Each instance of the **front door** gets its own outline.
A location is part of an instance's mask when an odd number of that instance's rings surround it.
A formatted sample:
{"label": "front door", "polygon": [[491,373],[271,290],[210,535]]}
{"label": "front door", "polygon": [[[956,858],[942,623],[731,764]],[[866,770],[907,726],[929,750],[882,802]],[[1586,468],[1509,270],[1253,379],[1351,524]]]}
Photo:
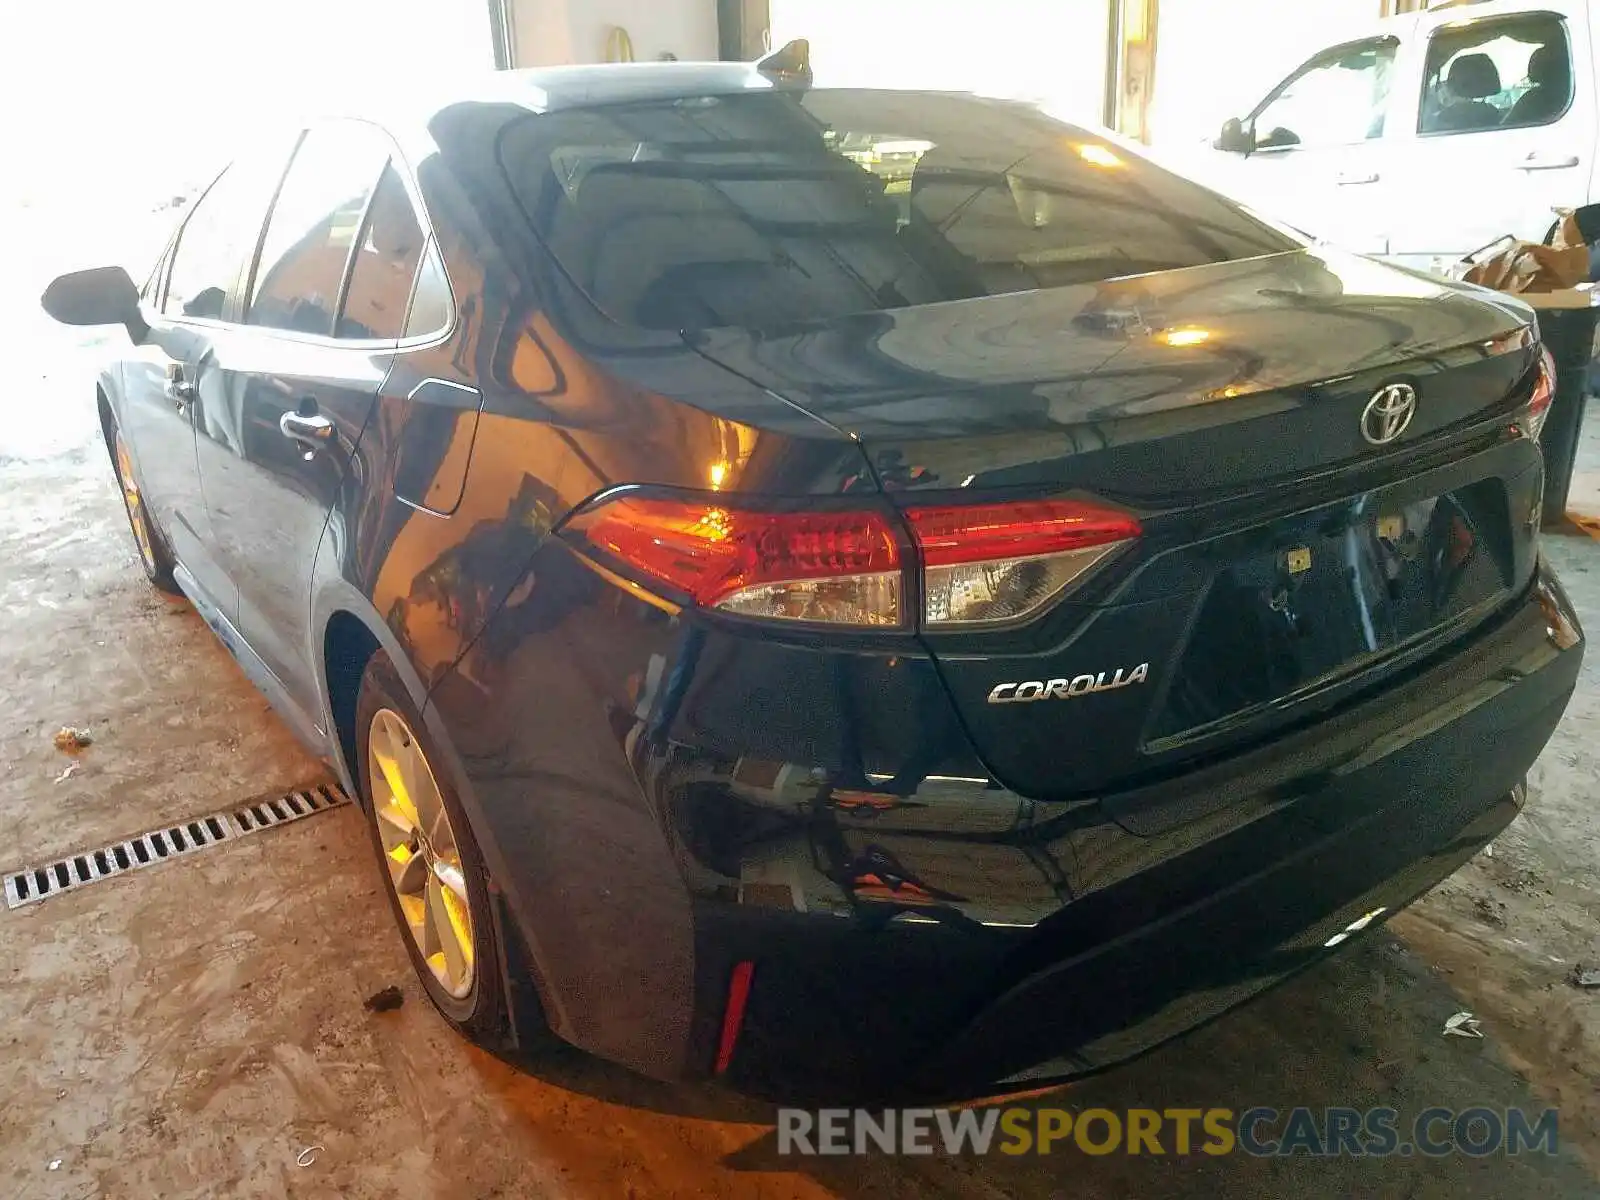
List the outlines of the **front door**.
{"label": "front door", "polygon": [[1589,88],[1573,86],[1578,75],[1586,81],[1592,52],[1588,21],[1573,0],[1541,0],[1539,11],[1441,21],[1429,29],[1420,72],[1409,79],[1412,115],[1396,133],[1395,178],[1403,201],[1392,213],[1391,253],[1414,266],[1440,268],[1505,234],[1540,241],[1555,218],[1553,209],[1585,204],[1596,151],[1594,98]]}
{"label": "front door", "polygon": [[126,354],[123,361],[120,431],[131,455],[145,509],[165,537],[178,561],[209,591],[221,581],[207,569],[211,554],[209,524],[200,488],[196,464],[191,407],[181,374],[186,346],[194,339],[192,330],[147,312],[150,335]]}
{"label": "front door", "polygon": [[194,431],[201,407],[195,385],[195,364],[204,360],[214,339],[226,330],[226,306],[240,270],[251,252],[272,187],[285,162],[281,154],[274,163],[263,156],[228,167],[194,205],[146,295],[146,315],[151,334],[125,358],[123,420],[148,510],[166,536],[179,563],[189,572],[210,602],[227,614],[233,605],[233,586],[218,553],[199,478]]}
{"label": "front door", "polygon": [[1255,150],[1248,154],[1217,152],[1206,182],[1262,212],[1285,221],[1316,238],[1360,253],[1383,253],[1387,249],[1385,195],[1390,166],[1386,138],[1392,74],[1400,42],[1392,36],[1338,45],[1313,57],[1268,94],[1246,121],[1246,131],[1253,131]]}
{"label": "front door", "polygon": [[202,484],[221,555],[238,587],[238,627],[306,720],[320,712],[317,664],[320,652],[310,637],[310,584],[318,543],[403,330],[406,307],[424,239],[400,175],[386,164],[390,144],[374,126],[341,121],[309,130],[297,151],[273,208],[249,285],[243,322],[216,342],[199,384],[221,398],[225,419],[203,429]]}

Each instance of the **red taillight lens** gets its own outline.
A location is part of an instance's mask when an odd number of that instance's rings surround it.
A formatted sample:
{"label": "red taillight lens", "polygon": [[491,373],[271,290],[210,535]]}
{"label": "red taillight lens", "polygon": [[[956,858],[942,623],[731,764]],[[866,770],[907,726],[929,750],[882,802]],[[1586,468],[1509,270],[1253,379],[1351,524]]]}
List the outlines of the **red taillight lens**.
{"label": "red taillight lens", "polygon": [[1140,535],[1139,522],[1129,514],[1082,501],[1046,500],[1008,504],[911,508],[906,514],[924,564],[923,623],[933,627],[1010,621],[1025,617],[1043,606],[1113,550]]}
{"label": "red taillight lens", "polygon": [[1139,536],[1139,522],[1129,514],[1079,501],[1042,500],[1022,503],[912,508],[906,512],[925,565],[940,566],[1042,555],[1103,546]]}
{"label": "red taillight lens", "polygon": [[1537,375],[1534,387],[1527,406],[1525,423],[1529,437],[1537,442],[1548,416],[1555,397],[1556,373],[1553,357],[1548,349],[1541,347],[1537,366]]}
{"label": "red taillight lens", "polygon": [[872,511],[783,513],[736,509],[713,501],[624,495],[578,515],[568,526],[596,547],[641,573],[687,594],[695,603],[749,616],[816,622],[890,626],[900,624],[901,552],[888,517]]}
{"label": "red taillight lens", "polygon": [[902,546],[896,521],[887,513],[870,510],[773,512],[731,507],[716,497],[643,495],[628,492],[600,502],[573,517],[566,530],[643,582],[666,584],[696,604],[750,617],[845,625],[892,627],[911,623],[902,609],[905,567],[922,563],[923,623],[937,627],[1011,621],[1034,613],[1109,553],[1140,534],[1138,521],[1124,512],[1080,501],[1045,500],[1008,504],[923,507],[906,510],[916,553]]}

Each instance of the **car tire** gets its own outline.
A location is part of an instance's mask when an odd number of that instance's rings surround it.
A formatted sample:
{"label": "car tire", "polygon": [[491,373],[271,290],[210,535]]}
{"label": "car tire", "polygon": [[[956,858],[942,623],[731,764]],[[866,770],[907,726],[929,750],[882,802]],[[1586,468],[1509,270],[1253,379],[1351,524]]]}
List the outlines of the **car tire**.
{"label": "car tire", "polygon": [[[439,765],[442,761],[387,653],[378,649],[369,660],[361,680],[356,709],[357,781],[384,889],[418,977],[434,1006],[457,1031],[471,1040],[492,1047],[504,1041],[507,1028],[500,952],[489,892],[489,878],[464,811]],[[472,947],[467,979],[461,979],[461,950]]]}
{"label": "car tire", "polygon": [[127,443],[113,419],[106,428],[107,443],[118,488],[142,567],[151,584],[161,591],[181,598],[183,594],[175,578],[176,560],[164,534],[149,513]]}

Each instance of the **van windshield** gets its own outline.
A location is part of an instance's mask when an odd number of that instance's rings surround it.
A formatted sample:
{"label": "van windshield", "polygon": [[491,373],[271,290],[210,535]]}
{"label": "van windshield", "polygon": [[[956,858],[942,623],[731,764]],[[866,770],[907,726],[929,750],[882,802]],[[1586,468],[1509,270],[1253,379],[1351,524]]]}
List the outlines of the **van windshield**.
{"label": "van windshield", "polygon": [[879,310],[1088,282],[1281,252],[1300,245],[1234,204],[1086,130],[1059,122],[1027,106],[952,94],[853,90],[774,91],[609,106],[529,116],[502,134],[500,160],[530,221],[563,270],[613,320],[648,329],[691,331],[730,325],[766,329]]}

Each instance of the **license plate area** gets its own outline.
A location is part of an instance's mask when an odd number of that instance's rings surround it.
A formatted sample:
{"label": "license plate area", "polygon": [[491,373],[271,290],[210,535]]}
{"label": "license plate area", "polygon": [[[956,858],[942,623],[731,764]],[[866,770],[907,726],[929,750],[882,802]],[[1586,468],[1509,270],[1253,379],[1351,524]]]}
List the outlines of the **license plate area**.
{"label": "license plate area", "polygon": [[1215,726],[1234,728],[1253,710],[1274,707],[1300,693],[1381,663],[1397,651],[1439,635],[1508,595],[1514,578],[1514,553],[1506,489],[1493,477],[1435,496],[1398,502],[1377,491],[1226,538],[1209,547],[1213,571],[1190,628],[1172,684],[1146,738],[1146,753],[1205,736]]}

